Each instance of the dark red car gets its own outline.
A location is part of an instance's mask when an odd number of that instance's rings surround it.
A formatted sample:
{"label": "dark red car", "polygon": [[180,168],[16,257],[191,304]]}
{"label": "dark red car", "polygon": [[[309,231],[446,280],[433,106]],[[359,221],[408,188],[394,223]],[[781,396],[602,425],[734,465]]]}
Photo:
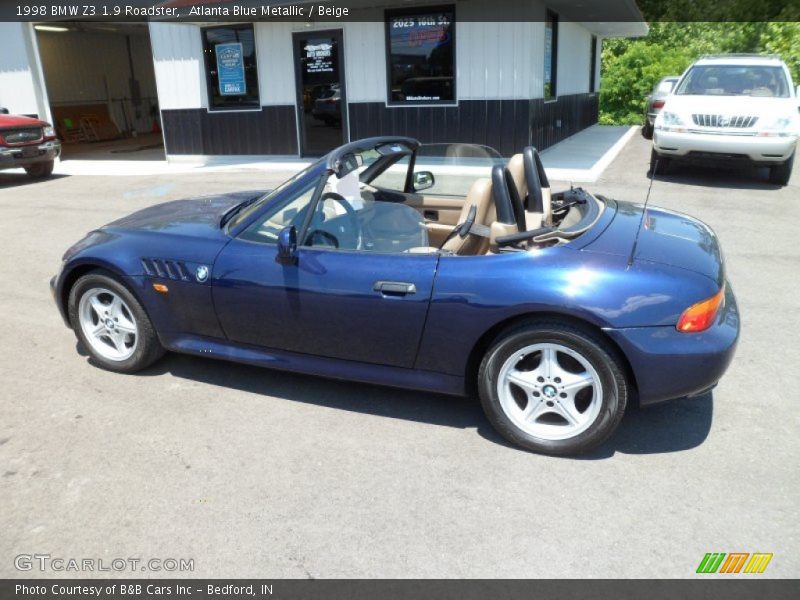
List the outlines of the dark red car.
{"label": "dark red car", "polygon": [[30,177],[37,178],[48,177],[52,173],[55,159],[61,154],[61,144],[52,125],[44,121],[34,118],[4,114],[0,114],[0,169],[24,168]]}

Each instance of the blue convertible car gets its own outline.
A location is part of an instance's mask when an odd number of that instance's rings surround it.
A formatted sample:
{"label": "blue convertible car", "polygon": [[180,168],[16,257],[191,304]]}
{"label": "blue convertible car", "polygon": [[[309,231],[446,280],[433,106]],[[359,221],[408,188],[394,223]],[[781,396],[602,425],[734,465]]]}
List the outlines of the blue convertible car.
{"label": "blue convertible car", "polygon": [[606,439],[618,425],[628,404],[637,399],[642,405],[702,393],[717,384],[733,357],[739,330],[739,316],[716,236],[706,225],[682,214],[604,198],[577,188],[553,194],[535,149],[529,147],[506,162],[484,147],[451,144],[432,153],[412,138],[380,137],[353,142],[338,148],[270,192],[250,192],[175,201],[145,209],[95,230],[68,250],[51,285],[60,313],[99,366],[127,374],[147,367],[167,350],[329,377],[452,394],[477,394],[492,425],[512,443],[539,452],[562,455],[582,452]]}

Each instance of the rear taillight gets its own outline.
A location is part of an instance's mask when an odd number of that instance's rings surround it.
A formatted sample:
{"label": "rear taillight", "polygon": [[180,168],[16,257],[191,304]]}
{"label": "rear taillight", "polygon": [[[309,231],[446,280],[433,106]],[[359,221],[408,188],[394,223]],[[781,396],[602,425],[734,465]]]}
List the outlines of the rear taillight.
{"label": "rear taillight", "polygon": [[725,285],[713,296],[699,302],[686,309],[682,314],[676,326],[678,331],[686,333],[692,333],[704,331],[711,326],[720,308],[723,305]]}
{"label": "rear taillight", "polygon": [[664,107],[665,101],[663,100],[656,100],[652,103],[652,107],[656,109],[660,109]]}

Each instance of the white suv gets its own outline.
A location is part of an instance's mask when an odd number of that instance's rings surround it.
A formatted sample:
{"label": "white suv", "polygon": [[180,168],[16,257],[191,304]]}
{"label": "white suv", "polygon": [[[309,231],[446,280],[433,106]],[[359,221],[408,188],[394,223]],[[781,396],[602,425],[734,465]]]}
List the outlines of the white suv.
{"label": "white suv", "polygon": [[800,126],[798,111],[799,88],[795,91],[787,65],[779,57],[752,55],[726,55],[701,58],[686,70],[666,101],[655,122],[651,166],[657,172],[664,172],[672,159],[701,164],[719,162],[727,163],[744,162],[770,168],[770,181],[785,186],[790,178]]}

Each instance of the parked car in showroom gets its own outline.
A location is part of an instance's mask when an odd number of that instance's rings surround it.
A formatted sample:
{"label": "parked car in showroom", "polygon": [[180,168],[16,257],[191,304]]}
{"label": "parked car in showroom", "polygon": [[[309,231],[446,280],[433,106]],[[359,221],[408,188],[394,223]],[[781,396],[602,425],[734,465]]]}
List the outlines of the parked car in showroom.
{"label": "parked car in showroom", "polygon": [[651,93],[646,97],[645,108],[644,123],[642,129],[642,135],[647,139],[652,139],[654,124],[656,117],[663,107],[665,102],[666,97],[670,94],[675,84],[680,78],[680,76],[674,75],[662,78],[654,87]]}
{"label": "parked car in showroom", "polygon": [[704,223],[683,214],[606,198],[578,188],[553,193],[535,149],[528,147],[505,162],[478,146],[445,148],[427,160],[424,145],[406,137],[379,137],[355,141],[334,150],[270,192],[243,192],[176,201],[149,207],[93,231],[67,250],[50,288],[62,317],[97,366],[126,374],[140,371],[171,351],[341,379],[456,395],[477,394],[492,425],[512,443],[539,452],[561,455],[582,453],[602,442],[617,428],[629,403],[647,404],[705,393],[720,380],[733,358],[739,334],[739,314],[716,235]]}
{"label": "parked car in showroom", "polygon": [[0,111],[0,169],[24,168],[28,175],[33,178],[45,178],[52,174],[55,159],[60,155],[61,146],[53,126],[46,122],[35,118],[5,114],[5,111]]}
{"label": "parked car in showroom", "polygon": [[785,186],[790,180],[800,126],[798,107],[800,88],[795,89],[787,65],[778,56],[748,55],[724,55],[700,58],[684,73],[655,121],[651,167],[656,172],[665,172],[672,161],[683,161],[694,164],[750,165],[769,168],[769,181]]}

